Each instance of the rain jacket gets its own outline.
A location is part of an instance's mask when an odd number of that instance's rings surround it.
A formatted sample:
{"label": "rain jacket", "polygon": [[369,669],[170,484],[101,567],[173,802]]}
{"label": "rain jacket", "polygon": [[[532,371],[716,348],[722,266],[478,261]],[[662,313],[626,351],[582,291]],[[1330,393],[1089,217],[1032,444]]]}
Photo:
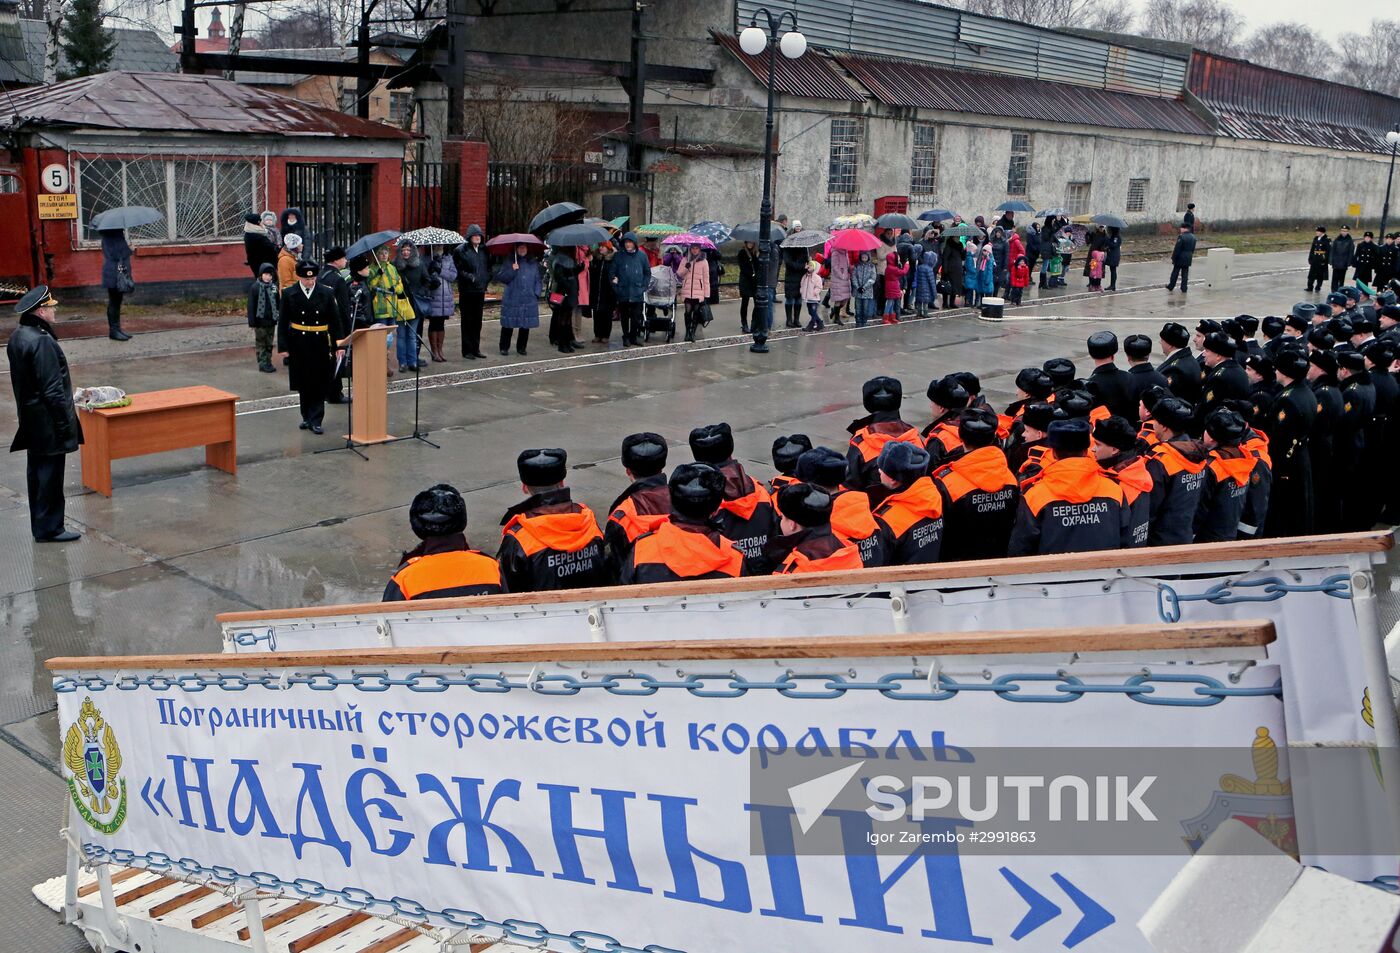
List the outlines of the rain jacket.
{"label": "rain jacket", "polygon": [[1146,458],[1131,450],[1100,461],[1100,465],[1107,475],[1117,481],[1124,494],[1124,501],[1129,510],[1131,537],[1128,548],[1147,546],[1150,531],[1152,491],[1154,486],[1153,475]]}
{"label": "rain jacket", "polygon": [[428,266],[428,277],[426,282],[430,297],[429,304],[429,316],[448,318],[454,313],[455,305],[453,292],[455,283],[459,274],[453,256],[448,253],[432,259]]}
{"label": "rain jacket", "polygon": [[887,565],[903,565],[939,562],[944,528],[942,498],[937,488],[929,477],[920,477],[907,488],[891,493],[874,509],[873,514],[880,528],[881,542]]}
{"label": "rain jacket", "polygon": [[380,264],[376,263],[370,266],[368,283],[373,297],[373,313],[377,323],[401,323],[413,321],[415,317],[402,281],[395,266],[390,262]]}
{"label": "rain jacket", "polygon": [[849,254],[839,249],[832,249],[830,260],[830,298],[833,305],[844,303],[853,297],[852,282],[853,267]]}
{"label": "rain jacket", "polygon": [[502,520],[503,536],[497,557],[506,586],[513,592],[573,589],[609,585],[613,582],[612,566],[604,546],[604,538],[591,509],[572,500],[570,490],[566,487],[535,495],[507,511]]}
{"label": "rain jacket", "polygon": [[1207,465],[1207,452],[1201,443],[1189,437],[1179,436],[1153,447],[1148,466],[1153,478],[1149,546],[1186,544],[1192,542],[1195,516],[1205,481],[1204,471]]}
{"label": "rain jacket", "polygon": [[706,301],[710,295],[710,270],[709,263],[703,256],[697,259],[687,256],[682,262],[677,273],[680,283],[680,297],[685,300],[693,300]]}
{"label": "rain jacket", "polygon": [[744,554],[710,523],[676,515],[637,539],[622,565],[619,580],[621,584],[641,584],[696,579],[734,578],[747,574]]}
{"label": "rain jacket", "polygon": [[1018,482],[1007,466],[1004,452],[995,445],[972,450],[934,471],[933,480],[942,498],[944,533],[941,557],[944,561],[971,559],[1000,558],[1005,556],[1020,497]]}
{"label": "rain jacket", "polygon": [[1209,451],[1199,503],[1194,516],[1194,541],[1198,543],[1232,541],[1238,538],[1256,468],[1263,465],[1255,456],[1238,447],[1217,447]]}
{"label": "rain jacket", "polygon": [[1060,458],[1047,467],[1041,479],[1024,493],[1010,539],[1008,555],[1013,556],[1094,551],[1125,547],[1131,537],[1130,512],[1118,483],[1106,475],[1092,458],[1085,456]]}
{"label": "rain jacket", "polygon": [[[539,327],[539,298],[542,293],[542,283],[539,263],[535,259],[527,257],[518,259],[512,258],[503,263],[496,275],[496,280],[504,285],[500,320],[502,329],[530,329]],[[519,269],[512,266],[518,263]]]}
{"label": "rain jacket", "polygon": [[881,484],[878,475],[878,457],[885,444],[893,440],[912,443],[918,446],[924,446],[918,431],[900,418],[897,411],[879,411],[854,421],[847,428],[852,435],[847,453],[847,485],[855,489],[875,488]]}
{"label": "rain jacket", "polygon": [[876,266],[873,261],[857,262],[852,271],[852,282],[853,296],[857,299],[869,300],[874,298],[874,290],[877,278]]}
{"label": "rain jacket", "polygon": [[824,285],[820,272],[807,272],[802,281],[801,292],[804,303],[820,303],[823,297]]}
{"label": "rain jacket", "polygon": [[[613,282],[617,302],[624,303],[638,303],[642,301],[650,279],[650,261],[637,244],[637,235],[631,231],[624,234],[622,246],[616,253],[608,266],[609,279]],[[628,241],[633,242],[634,250],[629,252],[625,246]]]}
{"label": "rain jacket", "polygon": [[855,543],[860,553],[863,564],[866,568],[884,565],[884,557],[878,525],[873,518],[869,498],[865,493],[853,490],[839,489],[833,493],[832,528],[836,534]]}
{"label": "rain jacket", "polygon": [[764,485],[748,475],[737,461],[731,459],[717,466],[725,478],[724,497],[714,517],[715,523],[722,535],[733,542],[745,555],[754,558],[759,557],[768,541],[777,531],[776,516],[770,495]]}
{"label": "rain jacket", "polygon": [[886,263],[884,273],[884,287],[886,299],[899,299],[902,295],[901,279],[909,272],[909,266],[899,264],[897,252],[889,252],[885,259]]}
{"label": "rain jacket", "polygon": [[616,563],[620,566],[636,540],[670,518],[671,504],[665,472],[635,480],[611,505],[609,518],[604,531],[606,543]]}
{"label": "rain jacket", "polygon": [[776,567],[775,574],[801,574],[856,569],[862,568],[863,564],[857,547],[854,543],[835,534],[830,526],[806,528],[790,536],[782,537],[779,546],[769,550],[769,555]]}
{"label": "rain jacket", "polygon": [[464,293],[486,293],[490,280],[490,267],[489,256],[483,247],[473,248],[470,241],[471,237],[484,234],[478,225],[473,224],[468,227],[466,234],[467,241],[453,249],[452,256],[460,291]]}
{"label": "rain jacket", "polygon": [[932,251],[925,251],[916,269],[915,278],[915,299],[920,304],[926,304],[936,300],[936,292],[938,265],[938,255]]}
{"label": "rain jacket", "polygon": [[470,549],[463,533],[457,533],[450,536],[429,538],[404,555],[402,564],[389,581],[382,598],[384,602],[434,598],[499,594],[504,591],[499,567],[495,559]]}

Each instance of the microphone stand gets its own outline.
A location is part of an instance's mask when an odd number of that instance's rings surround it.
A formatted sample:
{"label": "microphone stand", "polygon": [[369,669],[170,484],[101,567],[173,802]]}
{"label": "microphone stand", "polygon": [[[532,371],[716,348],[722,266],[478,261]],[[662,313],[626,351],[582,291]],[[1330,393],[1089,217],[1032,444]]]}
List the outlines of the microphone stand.
{"label": "microphone stand", "polygon": [[393,439],[387,442],[398,442],[408,440],[417,440],[439,450],[440,446],[427,438],[428,431],[420,430],[420,405],[421,361],[422,335],[415,326],[416,345],[414,359],[414,398],[414,428],[411,434]]}

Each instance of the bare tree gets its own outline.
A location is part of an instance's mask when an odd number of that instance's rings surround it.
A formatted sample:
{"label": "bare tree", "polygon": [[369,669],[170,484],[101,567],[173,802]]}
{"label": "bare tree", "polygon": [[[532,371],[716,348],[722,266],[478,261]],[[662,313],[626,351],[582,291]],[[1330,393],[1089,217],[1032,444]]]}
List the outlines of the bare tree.
{"label": "bare tree", "polygon": [[1239,39],[1244,26],[1244,18],[1223,0],[1147,0],[1140,25],[1142,34],[1148,37],[1187,43],[1195,47],[1232,56],[1237,52]]}
{"label": "bare tree", "polygon": [[1241,55],[1257,65],[1324,78],[1329,77],[1336,52],[1333,47],[1310,28],[1298,22],[1282,22],[1263,27],[1252,33],[1241,48]]}
{"label": "bare tree", "polygon": [[43,84],[52,85],[58,81],[61,46],[61,33],[64,16],[66,12],[66,0],[48,0],[44,5],[43,12],[46,28],[46,41],[43,74]]}
{"label": "bare tree", "polygon": [[465,132],[467,137],[486,142],[492,161],[539,164],[548,163],[565,157],[576,160],[586,138],[587,125],[583,114],[550,92],[523,94],[515,85],[501,85],[468,87],[465,91]]}
{"label": "bare tree", "polygon": [[1133,17],[1131,9],[1117,0],[953,0],[953,4],[974,13],[1007,18],[1031,25],[1051,27],[1074,26],[1119,32],[1130,28]]}
{"label": "bare tree", "polygon": [[1354,70],[1344,72],[1344,81],[1393,96],[1400,96],[1400,20],[1372,20],[1368,31],[1360,34],[1352,33],[1343,34],[1338,41],[1339,48],[1351,51],[1351,56],[1360,66]]}

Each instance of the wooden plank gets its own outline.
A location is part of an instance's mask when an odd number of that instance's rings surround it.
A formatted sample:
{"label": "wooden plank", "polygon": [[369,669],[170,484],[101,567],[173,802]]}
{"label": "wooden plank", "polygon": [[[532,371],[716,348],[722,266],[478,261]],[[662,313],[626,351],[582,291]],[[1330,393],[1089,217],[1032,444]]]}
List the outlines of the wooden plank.
{"label": "wooden plank", "polygon": [[197,930],[234,914],[244,909],[243,903],[230,901],[191,919],[191,927]]}
{"label": "wooden plank", "polygon": [[379,940],[362,949],[357,953],[387,953],[400,947],[412,940],[424,935],[421,931],[409,928],[404,928]]}
{"label": "wooden plank", "polygon": [[237,401],[237,395],[205,385],[129,394],[131,403],[122,407],[85,411],[109,419],[142,415],[149,412],[166,410],[170,408],[206,404],[216,404],[228,401]]}
{"label": "wooden plank", "polygon": [[[114,886],[146,872],[143,868],[126,868],[111,875],[111,881]],[[100,882],[96,880],[79,888],[78,897],[85,897],[98,892],[100,888]]]}
{"label": "wooden plank", "polygon": [[173,879],[158,876],[153,880],[139,886],[116,897],[115,902],[117,906],[125,905],[176,883]]}
{"label": "wooden plank", "polygon": [[218,613],[216,620],[223,624],[255,623],[369,614],[397,618],[417,613],[464,608],[524,607],[668,598],[686,595],[714,595],[804,589],[839,586],[922,583],[1039,573],[1068,573],[1245,560],[1270,560],[1288,557],[1334,555],[1389,551],[1394,545],[1393,532],[1381,531],[1105,551],[852,570],[836,572],[681,582],[413,601],[393,604],[371,603]]}
{"label": "wooden plank", "polygon": [[219,405],[175,407],[139,417],[109,421],[109,455],[111,459],[121,459],[229,441],[233,435],[231,431],[233,420],[230,403]]}
{"label": "wooden plank", "polygon": [[320,927],[288,944],[288,953],[303,953],[311,948],[335,937],[370,919],[370,915],[363,912],[353,912]]}
{"label": "wooden plank", "polygon": [[272,669],[317,666],[412,665],[421,666],[513,662],[644,660],[851,658],[929,655],[970,655],[1123,651],[1175,651],[1208,648],[1242,648],[1269,644],[1275,640],[1275,626],[1268,620],[1179,623],[932,634],[801,637],[770,639],[699,640],[674,641],[326,650],[234,656],[228,654],[55,658],[46,663],[50,672],[112,670],[207,670]]}
{"label": "wooden plank", "polygon": [[198,886],[175,897],[162,902],[152,907],[148,914],[152,919],[164,916],[199,899],[214,893],[213,888],[206,886]]}
{"label": "wooden plank", "polygon": [[[265,932],[283,924],[296,917],[321,907],[323,905],[308,901],[299,901],[262,919],[262,925]],[[246,926],[238,931],[238,938],[245,941],[250,938],[250,928]]]}

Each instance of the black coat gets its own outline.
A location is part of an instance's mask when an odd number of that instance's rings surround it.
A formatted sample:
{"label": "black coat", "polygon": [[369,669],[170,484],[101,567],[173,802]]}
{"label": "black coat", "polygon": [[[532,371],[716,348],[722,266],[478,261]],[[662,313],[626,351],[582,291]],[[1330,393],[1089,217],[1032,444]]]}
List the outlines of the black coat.
{"label": "black coat", "polygon": [[[456,247],[452,253],[457,270],[457,280],[460,293],[484,293],[487,289],[490,279],[490,266],[489,257],[483,248],[473,247],[469,242]],[[469,227],[468,235],[469,239],[472,231]]]}
{"label": "black coat", "polygon": [[739,270],[738,279],[738,287],[740,295],[746,297],[755,297],[758,292],[758,279],[757,272],[759,264],[759,254],[756,250],[751,252],[746,248],[741,248],[737,255],[737,261]]}
{"label": "black coat", "polygon": [[1363,240],[1355,245],[1352,262],[1358,272],[1368,276],[1378,263],[1380,246],[1372,242],[1368,242]]}
{"label": "black coat", "polygon": [[1096,403],[1107,408],[1112,415],[1123,417],[1130,422],[1136,422],[1138,418],[1137,400],[1132,389],[1132,381],[1128,372],[1111,363],[1094,368],[1086,382],[1086,388],[1094,395]]}
{"label": "black coat", "polygon": [[1196,246],[1196,236],[1189,231],[1178,235],[1172,254],[1171,262],[1175,267],[1190,268]]}
{"label": "black coat", "polygon": [[1121,234],[1109,236],[1107,245],[1105,251],[1105,266],[1111,268],[1119,266],[1121,261],[1122,238]]}
{"label": "black coat", "polygon": [[1326,265],[1330,262],[1331,241],[1324,235],[1314,238],[1311,244],[1308,258],[1309,266]]}
{"label": "black coat", "polygon": [[272,264],[275,268],[277,261],[278,249],[262,225],[249,225],[245,227],[243,238],[246,256],[246,262],[256,280],[262,264]]}
{"label": "black coat", "polygon": [[1200,365],[1189,349],[1181,348],[1170,355],[1156,368],[1167,380],[1173,395],[1194,405],[1202,393],[1202,381],[1203,377]]}
{"label": "black coat", "polygon": [[1273,481],[1265,527],[1265,536],[1305,535],[1314,529],[1311,459],[1309,439],[1317,413],[1317,401],[1307,382],[1300,381],[1286,385],[1275,402],[1265,429],[1269,437],[1269,448],[1273,472]]}
{"label": "black coat", "polygon": [[1132,401],[1133,415],[1128,418],[1131,422],[1137,420],[1138,405],[1144,392],[1155,385],[1171,390],[1171,384],[1165,375],[1152,366],[1150,362],[1130,365],[1127,369],[1129,393]]}
{"label": "black coat", "polygon": [[25,450],[38,455],[59,455],[74,452],[84,440],[72,398],[73,387],[66,358],[49,324],[38,316],[28,315],[21,318],[7,345],[7,353],[18,414],[18,429],[10,448],[11,452]]}
{"label": "black coat", "polygon": [[[340,323],[340,306],[333,291],[325,285],[317,284],[308,297],[298,282],[283,290],[277,337],[277,350],[289,354],[289,390],[309,393],[328,392],[334,371],[335,342],[344,338],[347,333]],[[326,329],[315,331],[300,330],[292,325]]]}
{"label": "black coat", "polygon": [[322,268],[321,273],[318,277],[318,284],[323,285],[330,288],[336,300],[339,311],[337,318],[336,327],[343,331],[337,340],[343,339],[353,328],[350,317],[351,309],[349,283],[339,270],[327,265]]}
{"label": "black coat", "polygon": [[1345,269],[1351,266],[1354,255],[1355,245],[1354,239],[1349,235],[1340,235],[1332,241],[1330,255],[1330,265],[1335,268]]}
{"label": "black coat", "polygon": [[1203,394],[1198,410],[1198,421],[1203,423],[1206,416],[1214,410],[1224,405],[1225,401],[1231,399],[1250,399],[1251,387],[1245,370],[1232,358],[1228,358],[1206,370],[1202,384]]}

